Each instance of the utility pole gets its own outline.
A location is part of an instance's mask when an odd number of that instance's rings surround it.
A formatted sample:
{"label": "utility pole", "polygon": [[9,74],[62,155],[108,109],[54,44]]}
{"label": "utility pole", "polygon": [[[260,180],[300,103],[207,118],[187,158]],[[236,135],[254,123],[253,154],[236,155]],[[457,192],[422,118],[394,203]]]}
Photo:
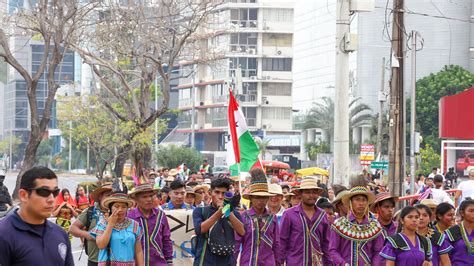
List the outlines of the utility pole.
{"label": "utility pole", "polygon": [[390,100],[390,122],[389,166],[389,185],[391,192],[395,195],[402,195],[401,190],[402,180],[405,174],[405,164],[404,160],[405,156],[405,148],[404,144],[405,130],[405,126],[403,122],[404,112],[403,106],[404,102],[403,73],[404,59],[403,55],[404,37],[404,21],[403,14],[404,0],[394,0],[393,9],[392,46],[392,60],[398,60],[398,67],[392,67],[397,64],[392,63],[392,66]]}
{"label": "utility pole", "polygon": [[346,44],[350,42],[350,0],[337,0],[336,13],[336,71],[335,92],[334,133],[334,175],[334,182],[348,186],[349,182],[350,167],[349,148],[349,62],[349,52],[346,48]]}
{"label": "utility pole", "polygon": [[386,100],[384,93],[385,78],[385,57],[382,58],[381,77],[381,84],[379,94],[378,96],[379,100],[379,114],[378,118],[377,137],[377,141],[376,150],[377,152],[380,156],[381,158],[382,152],[382,138],[383,118],[383,109],[384,103]]}
{"label": "utility pole", "polygon": [[192,101],[191,120],[191,137],[190,144],[191,148],[195,149],[195,102],[196,98],[195,93],[196,89],[195,86],[197,67],[197,63],[196,61],[193,67],[193,76],[192,80],[191,97]]}
{"label": "utility pole", "polygon": [[415,175],[416,167],[415,162],[416,164],[415,155],[415,142],[416,134],[415,136],[416,116],[416,53],[417,31],[413,30],[411,34],[411,40],[412,38],[411,47],[411,107],[410,130],[410,176],[411,180],[410,187],[411,194],[415,193]]}

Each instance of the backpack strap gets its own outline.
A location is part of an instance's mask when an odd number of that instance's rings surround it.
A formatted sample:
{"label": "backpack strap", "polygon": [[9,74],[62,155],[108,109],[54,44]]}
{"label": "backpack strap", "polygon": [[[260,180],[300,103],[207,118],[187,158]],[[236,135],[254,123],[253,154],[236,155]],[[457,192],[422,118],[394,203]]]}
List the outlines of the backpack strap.
{"label": "backpack strap", "polygon": [[85,227],[86,231],[88,231],[91,224],[93,214],[95,207],[96,206],[91,206],[89,207],[88,207],[86,215],[86,222]]}

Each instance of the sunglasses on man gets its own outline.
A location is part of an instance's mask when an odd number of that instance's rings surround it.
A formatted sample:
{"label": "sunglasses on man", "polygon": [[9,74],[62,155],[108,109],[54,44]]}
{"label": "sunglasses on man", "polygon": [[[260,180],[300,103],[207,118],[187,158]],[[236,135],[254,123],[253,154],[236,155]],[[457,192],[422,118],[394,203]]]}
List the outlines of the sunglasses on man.
{"label": "sunglasses on man", "polygon": [[59,195],[60,189],[58,188],[51,190],[47,188],[40,187],[38,188],[25,189],[28,191],[36,191],[36,195],[37,194],[42,197],[49,197],[52,193],[53,195],[53,197],[57,197]]}

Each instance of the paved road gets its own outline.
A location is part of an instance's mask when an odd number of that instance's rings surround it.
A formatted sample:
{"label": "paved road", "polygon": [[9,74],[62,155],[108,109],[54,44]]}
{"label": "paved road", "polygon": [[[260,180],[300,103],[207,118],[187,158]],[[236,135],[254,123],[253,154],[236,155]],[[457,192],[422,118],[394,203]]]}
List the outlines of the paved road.
{"label": "paved road", "polygon": [[[85,181],[96,181],[97,179],[92,176],[86,176],[66,174],[61,174],[58,176],[59,188],[68,188],[74,196],[75,190],[78,184]],[[79,260],[81,253],[82,248],[81,247],[81,241],[77,238],[73,238],[71,245],[75,263],[76,266],[87,266],[87,255],[83,252],[81,260]],[[9,172],[11,173],[7,173],[4,183],[8,187],[10,194],[13,190],[15,185],[16,173]]]}

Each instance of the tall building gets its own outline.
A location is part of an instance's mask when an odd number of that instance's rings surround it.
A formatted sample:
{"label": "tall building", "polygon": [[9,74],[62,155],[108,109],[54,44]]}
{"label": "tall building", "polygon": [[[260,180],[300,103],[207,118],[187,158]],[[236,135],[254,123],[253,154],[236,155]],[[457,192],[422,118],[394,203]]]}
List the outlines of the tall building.
{"label": "tall building", "polygon": [[[237,82],[235,93],[245,115],[249,129],[255,135],[269,141],[269,146],[280,153],[291,154],[299,151],[299,137],[292,129],[292,117],[293,23],[293,0],[283,0],[278,2],[267,0],[231,0],[220,6],[210,18],[207,29],[201,29],[206,36],[211,36],[203,41],[204,52],[200,53],[200,59],[205,59],[206,55],[214,55],[211,62],[192,64],[182,67],[182,73],[196,72],[186,78],[180,79],[180,83],[176,88],[179,92],[179,108],[178,127],[174,133],[181,136],[185,143],[190,145],[194,130],[194,144],[197,149],[203,151],[223,151],[227,132],[227,110],[229,87]],[[240,67],[241,75],[235,73]],[[194,113],[194,126],[192,119]]]}

